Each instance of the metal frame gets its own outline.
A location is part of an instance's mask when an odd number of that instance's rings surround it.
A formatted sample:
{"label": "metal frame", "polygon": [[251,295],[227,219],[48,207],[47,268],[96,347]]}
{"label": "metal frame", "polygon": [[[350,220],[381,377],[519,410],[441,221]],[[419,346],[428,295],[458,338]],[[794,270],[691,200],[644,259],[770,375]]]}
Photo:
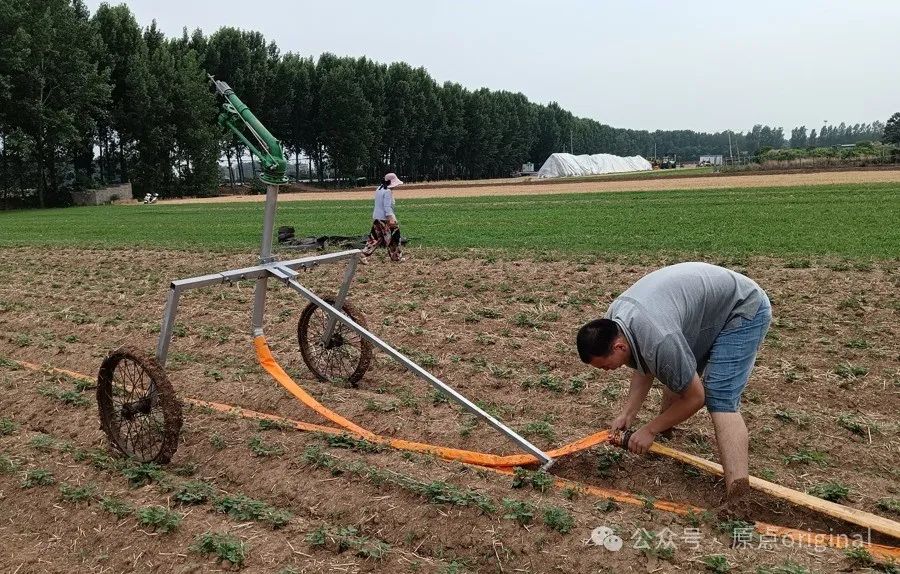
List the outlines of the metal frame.
{"label": "metal frame", "polygon": [[[323,310],[329,317],[324,336],[328,340],[338,320],[373,345],[379,348],[414,374],[448,396],[468,411],[502,433],[520,448],[540,461],[543,468],[547,468],[555,462],[551,457],[461,394],[344,314],[342,308],[357,268],[359,249],[348,250],[330,254],[307,257],[280,262],[272,254],[272,241],[278,190],[279,185],[269,183],[267,189],[262,240],[259,265],[250,267],[173,281],[170,286],[155,357],[161,366],[165,367],[180,296],[183,292],[192,289],[242,280],[256,280],[251,330],[254,337],[262,336],[268,283],[270,277],[280,281]],[[296,279],[299,270],[311,268],[321,264],[336,263],[347,259],[347,265],[342,282],[333,306],[299,283]]]}

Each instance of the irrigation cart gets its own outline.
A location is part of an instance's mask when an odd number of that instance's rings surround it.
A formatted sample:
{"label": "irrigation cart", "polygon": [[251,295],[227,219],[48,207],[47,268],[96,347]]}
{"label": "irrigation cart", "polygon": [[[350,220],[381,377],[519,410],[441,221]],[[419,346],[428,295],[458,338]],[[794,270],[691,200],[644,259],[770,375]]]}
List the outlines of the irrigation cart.
{"label": "irrigation cart", "polygon": [[[284,261],[279,261],[272,253],[273,231],[279,187],[286,182],[286,163],[280,142],[269,132],[227,84],[209,77],[217,92],[225,101],[218,118],[219,124],[232,132],[260,161],[262,179],[267,185],[259,265],[173,281],[170,286],[154,358],[129,346],[116,349],[103,362],[99,370],[97,396],[102,428],[113,447],[125,455],[143,462],[167,463],[177,450],[182,419],[181,404],[164,370],[180,298],[187,290],[245,280],[256,280],[250,329],[254,339],[264,341],[264,319],[269,278],[280,281],[309,301],[298,321],[299,350],[306,365],[317,378],[355,386],[370,366],[373,347],[377,347],[415,374],[500,432],[547,468],[554,461],[550,456],[368,330],[363,314],[352,307],[347,298],[361,252],[357,249]],[[321,297],[297,281],[299,272],[320,264],[346,263],[343,279],[334,298]]]}

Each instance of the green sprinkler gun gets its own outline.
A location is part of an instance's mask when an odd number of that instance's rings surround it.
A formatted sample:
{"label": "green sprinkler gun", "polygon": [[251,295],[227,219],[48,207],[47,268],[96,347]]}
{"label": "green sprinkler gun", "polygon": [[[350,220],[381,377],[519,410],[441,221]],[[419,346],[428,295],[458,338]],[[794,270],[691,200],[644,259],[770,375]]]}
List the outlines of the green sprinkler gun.
{"label": "green sprinkler gun", "polygon": [[[224,81],[216,80],[212,75],[208,74],[210,80],[219,95],[223,96],[227,101],[222,104],[222,110],[218,116],[218,124],[234,133],[260,161],[262,172],[259,179],[268,184],[277,185],[287,183],[286,172],[287,164],[281,144],[254,115],[249,109],[237,96],[232,88]],[[255,143],[244,133],[246,128]]]}

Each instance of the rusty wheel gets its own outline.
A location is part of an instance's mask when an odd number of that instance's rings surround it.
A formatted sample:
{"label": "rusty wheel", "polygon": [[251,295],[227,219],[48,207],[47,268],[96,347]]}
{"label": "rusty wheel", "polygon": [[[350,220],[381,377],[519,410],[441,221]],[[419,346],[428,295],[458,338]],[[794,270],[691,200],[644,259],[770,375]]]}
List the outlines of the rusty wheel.
{"label": "rusty wheel", "polygon": [[127,456],[142,462],[155,462],[163,464],[169,462],[177,449],[179,433],[182,425],[182,409],[174,390],[163,369],[155,359],[137,350],[129,348],[120,348],[113,352],[103,361],[98,374],[97,398],[102,429],[115,449]]}
{"label": "rusty wheel", "polygon": [[[320,308],[311,302],[303,311],[298,323],[298,337],[301,354],[306,365],[319,380],[355,387],[370,366],[372,357],[371,344],[341,321],[336,322],[332,335],[328,341],[324,340],[328,319],[328,315]],[[345,300],[342,311],[355,322],[363,327],[367,327],[365,317]],[[326,298],[325,301],[333,305],[335,300]]]}

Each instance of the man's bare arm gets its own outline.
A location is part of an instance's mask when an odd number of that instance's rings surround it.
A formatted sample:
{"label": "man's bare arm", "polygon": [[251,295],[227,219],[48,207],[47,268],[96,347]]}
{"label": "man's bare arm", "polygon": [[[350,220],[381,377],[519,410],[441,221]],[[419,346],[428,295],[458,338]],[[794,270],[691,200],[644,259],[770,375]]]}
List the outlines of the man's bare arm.
{"label": "man's bare arm", "polygon": [[628,396],[624,407],[621,413],[614,421],[612,425],[612,430],[626,430],[630,427],[634,420],[648,394],[653,382],[654,378],[653,374],[643,375],[635,370],[632,374]]}
{"label": "man's bare arm", "polygon": [[656,435],[665,430],[671,428],[689,418],[702,408],[705,402],[705,391],[699,376],[695,374],[693,378],[683,392],[679,394],[669,407],[633,435],[629,441],[629,450],[637,454],[645,454],[655,439]]}

